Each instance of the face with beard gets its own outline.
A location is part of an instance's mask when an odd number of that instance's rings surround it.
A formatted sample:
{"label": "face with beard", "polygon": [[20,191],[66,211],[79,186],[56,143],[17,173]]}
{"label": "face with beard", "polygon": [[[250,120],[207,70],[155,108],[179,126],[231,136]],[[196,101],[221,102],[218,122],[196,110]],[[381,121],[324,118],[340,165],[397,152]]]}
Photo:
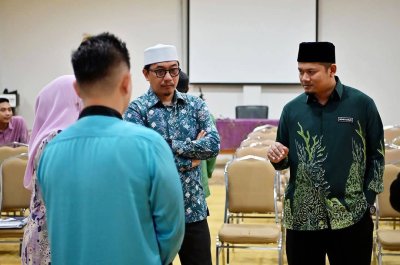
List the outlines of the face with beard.
{"label": "face with beard", "polygon": [[334,77],[336,72],[336,65],[334,64],[327,65],[319,63],[304,63],[298,62],[299,77],[300,81],[302,86],[303,86],[304,90],[307,95],[314,95],[318,97],[320,95],[324,96],[328,93],[329,94],[334,87],[335,81]]}
{"label": "face with beard", "polygon": [[[171,101],[173,97],[176,86],[179,80],[179,71],[175,77],[176,69],[180,67],[177,61],[169,61],[167,62],[163,62],[152,64],[148,70],[143,69],[143,73],[146,79],[150,84],[154,92],[162,102]],[[156,76],[163,72],[162,70],[166,71],[165,76],[162,77]]]}

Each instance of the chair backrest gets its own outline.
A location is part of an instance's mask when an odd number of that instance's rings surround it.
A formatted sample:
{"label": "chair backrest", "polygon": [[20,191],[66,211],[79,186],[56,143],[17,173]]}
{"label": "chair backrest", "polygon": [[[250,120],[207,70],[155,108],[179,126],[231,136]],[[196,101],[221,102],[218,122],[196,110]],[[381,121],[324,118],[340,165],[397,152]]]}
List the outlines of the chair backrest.
{"label": "chair backrest", "polygon": [[272,131],[263,131],[259,130],[261,131],[254,131],[249,133],[247,137],[250,139],[265,140],[276,140],[276,136],[277,136],[276,132]]}
{"label": "chair backrest", "polygon": [[2,192],[1,211],[11,211],[15,209],[24,209],[29,208],[31,193],[31,191],[27,190],[23,185],[23,180],[28,160],[27,162],[26,156],[16,156],[7,159],[3,161],[1,168],[2,180],[1,186]]}
{"label": "chair backrest", "polygon": [[397,137],[393,139],[391,145],[392,143],[393,147],[398,148],[400,148],[400,136]]}
{"label": "chair backrest", "polygon": [[393,125],[389,126],[385,126],[384,131],[384,136],[386,145],[387,144],[391,144],[394,138],[395,139],[396,137],[400,137],[400,125]]}
{"label": "chair backrest", "polygon": [[391,149],[385,148],[385,164],[387,164],[400,165],[400,149],[396,149],[398,148]]}
{"label": "chair backrest", "polygon": [[248,155],[252,155],[264,158],[267,158],[267,153],[269,148],[268,146],[260,145],[255,145],[257,146],[252,146],[242,147],[237,149],[235,154],[236,158],[244,157]]}
{"label": "chair backrest", "polygon": [[247,156],[233,160],[227,165],[226,172],[227,197],[228,203],[227,207],[231,213],[268,213],[275,212],[275,187],[274,183],[275,177],[275,170],[268,160],[262,158],[251,156]]}
{"label": "chair backrest", "polygon": [[389,196],[390,198],[390,187],[391,183],[395,180],[400,171],[400,167],[398,167],[394,165],[385,165],[384,176],[383,174],[384,191],[378,195],[378,202],[379,216],[380,218],[395,217],[400,217],[400,213],[393,209],[390,203]]}
{"label": "chair backrest", "polygon": [[276,126],[271,125],[269,124],[265,124],[267,125],[262,125],[257,127],[253,129],[253,132],[258,132],[256,131],[264,132],[268,132],[272,131],[273,132],[277,132],[278,127]]}
{"label": "chair backrest", "polygon": [[236,118],[254,118],[267,119],[268,117],[268,106],[262,105],[244,105],[242,106],[236,106],[235,109]]}
{"label": "chair backrest", "polygon": [[247,138],[240,143],[240,147],[245,147],[257,145],[261,144],[261,141],[257,139],[253,139]]}
{"label": "chair backrest", "polygon": [[10,147],[12,146],[1,146],[0,149],[0,165],[5,159],[24,153],[28,153],[28,147],[26,146]]}

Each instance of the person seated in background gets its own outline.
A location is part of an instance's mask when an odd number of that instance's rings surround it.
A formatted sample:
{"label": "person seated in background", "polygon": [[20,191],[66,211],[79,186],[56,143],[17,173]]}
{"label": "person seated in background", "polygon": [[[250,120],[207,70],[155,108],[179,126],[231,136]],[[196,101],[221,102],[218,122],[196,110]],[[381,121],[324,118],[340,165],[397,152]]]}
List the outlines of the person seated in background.
{"label": "person seated in background", "polygon": [[390,202],[392,206],[396,211],[400,212],[400,172],[397,177],[392,183],[390,187]]}
{"label": "person seated in background", "polygon": [[11,144],[15,142],[27,144],[29,139],[29,135],[26,123],[24,119],[20,116],[13,116],[13,112],[10,104],[8,98],[0,98],[0,145],[6,145]]}
{"label": "person seated in background", "polygon": [[[210,196],[210,191],[208,183],[208,179],[212,177],[212,174],[215,168],[216,161],[216,157],[213,157],[206,160],[201,160],[202,178],[201,177],[204,193],[206,198]],[[181,71],[179,75],[179,80],[176,88],[179,92],[183,93],[187,93],[189,90],[189,79],[186,73],[182,71]],[[210,116],[214,123],[215,125],[215,120],[212,114]],[[200,98],[204,100],[204,99],[201,94]]]}

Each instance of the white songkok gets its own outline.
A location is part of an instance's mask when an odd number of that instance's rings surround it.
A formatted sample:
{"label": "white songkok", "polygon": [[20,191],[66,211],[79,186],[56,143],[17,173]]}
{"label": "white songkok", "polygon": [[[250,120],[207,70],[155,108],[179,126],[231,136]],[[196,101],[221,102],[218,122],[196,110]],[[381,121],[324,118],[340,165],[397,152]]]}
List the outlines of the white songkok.
{"label": "white songkok", "polygon": [[144,66],[148,65],[161,62],[170,61],[179,61],[177,53],[176,47],[172,45],[157,44],[157,45],[145,49],[144,54]]}

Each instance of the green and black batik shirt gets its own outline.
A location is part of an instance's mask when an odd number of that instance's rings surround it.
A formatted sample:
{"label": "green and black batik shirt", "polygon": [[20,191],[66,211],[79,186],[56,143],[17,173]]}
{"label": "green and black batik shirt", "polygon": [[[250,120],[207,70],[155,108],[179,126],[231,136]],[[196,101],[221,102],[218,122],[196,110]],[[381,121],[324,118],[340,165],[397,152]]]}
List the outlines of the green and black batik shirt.
{"label": "green and black batik shirt", "polygon": [[335,77],[337,84],[326,105],[320,105],[314,97],[303,94],[294,99],[285,106],[280,119],[277,137],[277,141],[290,148],[288,158],[273,166],[277,169],[284,169],[290,166],[290,180],[285,193],[284,212],[284,223],[288,229],[308,231],[326,229],[341,229],[352,225],[359,221],[366,212],[368,205],[374,203],[376,194],[383,191],[384,151],[384,139],[382,122],[374,102],[371,98],[358,90],[341,84],[339,78]]}

